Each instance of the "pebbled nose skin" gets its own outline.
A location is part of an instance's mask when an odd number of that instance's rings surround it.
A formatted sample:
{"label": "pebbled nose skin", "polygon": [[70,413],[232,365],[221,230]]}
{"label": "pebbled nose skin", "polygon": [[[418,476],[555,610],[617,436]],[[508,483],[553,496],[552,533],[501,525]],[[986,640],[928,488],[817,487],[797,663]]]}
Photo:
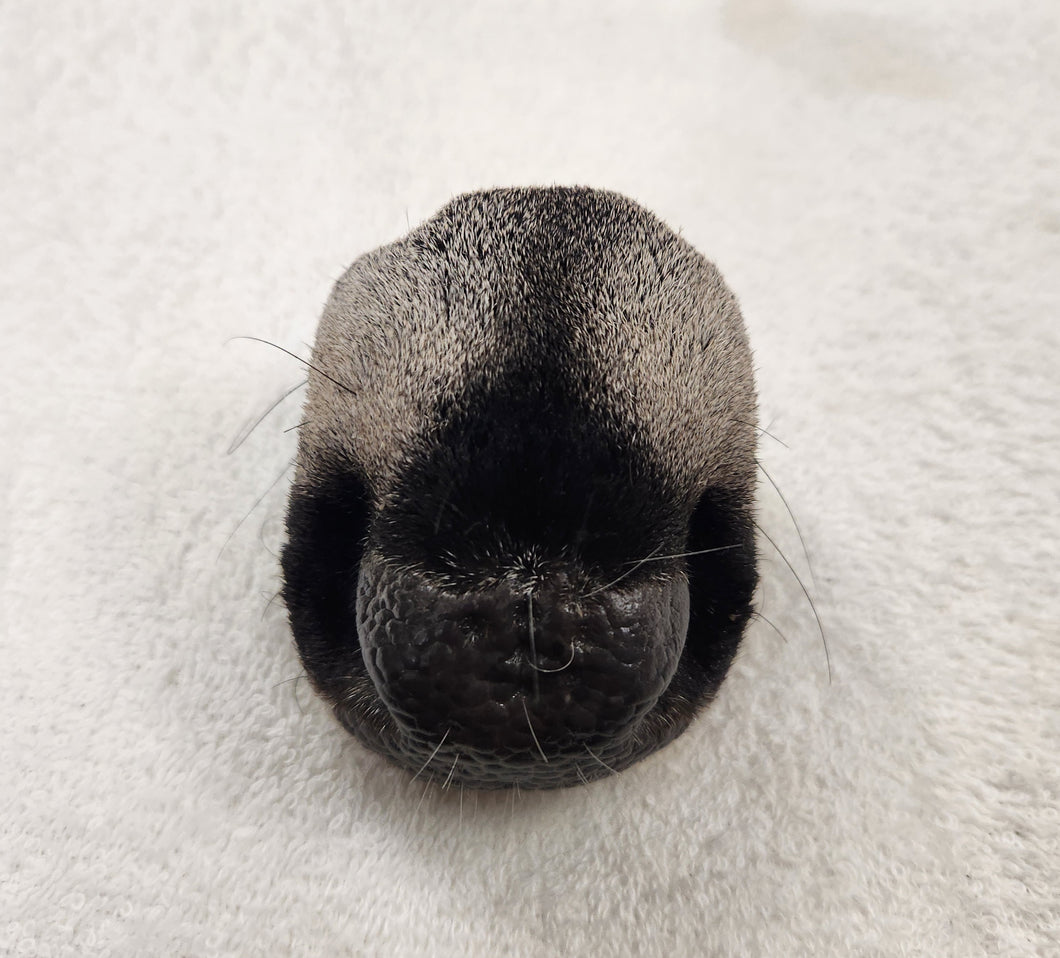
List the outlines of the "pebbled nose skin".
{"label": "pebbled nose skin", "polygon": [[364,556],[357,591],[357,623],[365,664],[378,694],[404,734],[424,742],[445,740],[448,747],[500,757],[532,753],[550,760],[563,755],[584,755],[586,743],[607,741],[619,746],[632,733],[669,685],[680,656],[689,617],[688,588],[683,576],[594,591],[573,585],[581,577],[561,569],[532,580],[503,580],[472,592],[446,591],[418,572],[389,566],[377,555]]}

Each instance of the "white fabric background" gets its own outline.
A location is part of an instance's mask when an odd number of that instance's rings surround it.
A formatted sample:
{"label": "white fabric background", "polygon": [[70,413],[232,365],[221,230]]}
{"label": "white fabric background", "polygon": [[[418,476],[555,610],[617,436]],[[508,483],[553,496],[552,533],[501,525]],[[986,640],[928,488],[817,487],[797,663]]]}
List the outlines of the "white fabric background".
{"label": "white fabric background", "polygon": [[[3,729],[0,745],[0,953],[18,955],[522,955],[1057,955],[1060,951],[1060,695],[1058,573],[1060,43],[1055,0],[892,0],[728,0],[711,3],[41,3],[13,0],[0,7],[0,225]],[[296,362],[236,335],[260,336],[304,353],[329,286],[355,255],[396,237],[457,193],[482,186],[559,182],[617,188],[656,211],[718,264],[741,300],[755,351],[764,422],[788,447],[763,439],[762,455],[804,528],[835,674],[830,685],[809,607],[783,564],[763,548],[761,609],[787,636],[755,623],[717,704],[675,745],[614,779],[562,793],[475,796],[423,788],[349,740],[301,680],[277,588],[287,463],[300,413],[295,395],[228,456],[233,437],[301,376]],[[763,482],[759,519],[808,581],[805,558],[776,494]]]}

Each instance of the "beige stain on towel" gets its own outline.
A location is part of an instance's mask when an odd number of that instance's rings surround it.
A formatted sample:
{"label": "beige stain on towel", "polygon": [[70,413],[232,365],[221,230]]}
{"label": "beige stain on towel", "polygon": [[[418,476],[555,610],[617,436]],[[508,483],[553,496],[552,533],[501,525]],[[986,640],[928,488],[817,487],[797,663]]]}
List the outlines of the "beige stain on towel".
{"label": "beige stain on towel", "polygon": [[953,85],[938,58],[915,41],[897,21],[854,12],[808,13],[790,0],[726,0],[722,9],[722,30],[728,38],[756,54],[767,56],[785,68],[802,74],[818,86],[832,91],[848,89],[914,99],[938,99],[948,96]]}

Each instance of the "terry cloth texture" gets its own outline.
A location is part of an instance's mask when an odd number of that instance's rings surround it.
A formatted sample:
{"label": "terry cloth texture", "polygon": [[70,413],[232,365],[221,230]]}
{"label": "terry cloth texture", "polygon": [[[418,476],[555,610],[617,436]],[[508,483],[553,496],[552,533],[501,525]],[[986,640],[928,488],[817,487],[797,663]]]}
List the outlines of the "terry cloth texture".
{"label": "terry cloth texture", "polygon": [[[0,204],[2,571],[0,954],[37,956],[943,956],[1060,954],[1060,666],[1057,653],[1060,516],[1060,293],[1060,51],[1056,0],[892,0],[731,0],[709,3],[142,3],[12,2],[0,7]],[[775,490],[762,480],[758,522],[797,569],[823,621],[832,669],[804,592],[763,538],[761,621],[755,622],[716,704],[675,744],[617,777],[561,793],[481,795],[427,788],[354,743],[303,682],[280,600],[277,555],[301,392],[286,399],[229,455],[234,439],[303,375],[298,362],[241,336],[259,336],[304,355],[329,286],[357,254],[399,236],[459,192],[491,185],[557,183],[616,188],[653,210],[717,263],[742,302],[755,355],[765,427],[760,455],[800,523],[814,574]]]}

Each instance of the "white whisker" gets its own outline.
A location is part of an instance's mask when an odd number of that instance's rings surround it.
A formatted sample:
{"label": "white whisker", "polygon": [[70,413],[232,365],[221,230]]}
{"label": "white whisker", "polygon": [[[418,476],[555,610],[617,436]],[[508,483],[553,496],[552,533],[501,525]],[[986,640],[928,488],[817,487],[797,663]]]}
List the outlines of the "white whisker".
{"label": "white whisker", "polygon": [[425,762],[413,777],[411,781],[415,781],[430,764],[433,760],[444,743],[451,729],[447,729],[438,744]]}
{"label": "white whisker", "polygon": [[616,770],[603,761],[603,760],[592,751],[586,743],[584,747],[588,754],[603,767],[613,774],[617,774]]}
{"label": "white whisker", "polygon": [[528,713],[525,700],[526,698],[522,699],[522,704],[531,736],[544,762],[547,764],[549,760],[544,752],[542,747],[537,737]]}

